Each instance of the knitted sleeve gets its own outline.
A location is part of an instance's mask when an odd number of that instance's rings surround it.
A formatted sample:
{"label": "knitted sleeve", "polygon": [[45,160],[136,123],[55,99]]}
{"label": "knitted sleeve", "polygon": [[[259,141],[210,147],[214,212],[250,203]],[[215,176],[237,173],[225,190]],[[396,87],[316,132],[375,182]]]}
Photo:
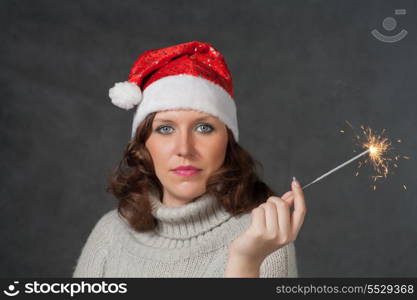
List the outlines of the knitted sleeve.
{"label": "knitted sleeve", "polygon": [[113,215],[115,211],[110,211],[101,217],[92,230],[85,243],[82,249],[73,272],[73,278],[86,277],[94,278],[99,277],[104,277],[104,269],[107,255],[112,239],[112,229],[114,221]]}
{"label": "knitted sleeve", "polygon": [[294,243],[290,243],[285,246],[275,251],[265,258],[261,265],[260,270],[259,278],[269,278],[286,277],[290,277],[294,278],[298,277],[298,272],[297,268],[296,255]]}

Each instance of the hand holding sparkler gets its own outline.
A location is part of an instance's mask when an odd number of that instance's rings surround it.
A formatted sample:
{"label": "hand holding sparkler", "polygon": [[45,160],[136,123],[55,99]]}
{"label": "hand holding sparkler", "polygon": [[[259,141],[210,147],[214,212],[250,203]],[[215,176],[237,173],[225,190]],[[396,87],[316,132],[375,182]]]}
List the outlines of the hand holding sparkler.
{"label": "hand holding sparkler", "polygon": [[[225,277],[259,277],[259,273],[260,267],[265,258],[275,251],[295,240],[303,223],[306,212],[306,207],[303,192],[301,186],[297,180],[293,177],[292,190],[286,193],[281,197],[271,196],[266,201],[252,210],[250,226],[231,243],[229,247],[228,259],[225,271]],[[291,206],[294,205],[294,209],[291,214]]]}

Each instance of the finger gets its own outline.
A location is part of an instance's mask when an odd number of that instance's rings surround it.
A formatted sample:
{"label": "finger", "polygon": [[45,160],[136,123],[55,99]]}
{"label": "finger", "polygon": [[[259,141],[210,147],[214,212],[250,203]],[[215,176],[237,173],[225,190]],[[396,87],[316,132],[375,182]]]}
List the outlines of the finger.
{"label": "finger", "polygon": [[294,193],[294,211],[292,215],[292,221],[291,219],[292,226],[292,230],[294,238],[296,237],[299,231],[304,220],[304,219],[306,212],[306,207],[303,190],[302,189],[298,181],[297,180],[293,180],[292,185],[292,189]]}
{"label": "finger", "polygon": [[293,191],[289,191],[285,193],[281,198],[282,199],[288,203],[291,208],[294,202],[294,195]]}
{"label": "finger", "polygon": [[276,205],[274,204],[275,200],[273,200],[277,197],[269,197],[266,203],[265,204],[265,214],[267,231],[273,234],[277,235],[279,232],[278,214]]}
{"label": "finger", "polygon": [[254,230],[258,232],[262,232],[266,230],[265,213],[265,211],[262,204],[256,208],[252,210],[251,222],[251,226]]}
{"label": "finger", "polygon": [[290,239],[292,234],[291,225],[290,207],[289,206],[284,200],[275,198],[274,200],[278,215],[278,219],[280,238],[286,240]]}
{"label": "finger", "polygon": [[293,191],[291,190],[289,191],[288,191],[279,198],[284,199],[288,197],[293,194]]}

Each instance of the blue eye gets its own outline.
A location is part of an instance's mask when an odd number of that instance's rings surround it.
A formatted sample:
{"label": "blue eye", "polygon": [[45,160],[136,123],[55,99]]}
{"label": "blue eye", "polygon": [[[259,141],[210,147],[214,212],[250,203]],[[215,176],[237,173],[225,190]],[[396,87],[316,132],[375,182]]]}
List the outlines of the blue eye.
{"label": "blue eye", "polygon": [[201,132],[205,133],[208,133],[213,131],[214,128],[211,125],[207,124],[199,124],[201,125],[197,128],[206,128]]}
{"label": "blue eye", "polygon": [[172,130],[172,127],[163,125],[164,126],[160,126],[154,131],[158,131],[156,132],[163,134],[169,133],[168,131],[162,130],[160,129],[167,128],[171,128]]}

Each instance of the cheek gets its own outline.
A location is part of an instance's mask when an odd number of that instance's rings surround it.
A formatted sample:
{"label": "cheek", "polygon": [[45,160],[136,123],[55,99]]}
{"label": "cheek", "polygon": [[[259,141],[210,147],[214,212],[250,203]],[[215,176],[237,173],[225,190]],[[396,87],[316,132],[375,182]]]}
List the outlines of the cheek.
{"label": "cheek", "polygon": [[227,144],[224,140],[221,140],[207,144],[204,148],[204,150],[206,154],[207,159],[207,163],[208,163],[210,168],[216,169],[220,167],[223,164],[225,156],[226,148]]}
{"label": "cheek", "polygon": [[156,169],[163,167],[167,164],[167,145],[162,142],[161,140],[157,139],[149,138],[145,145],[152,158],[153,163]]}

